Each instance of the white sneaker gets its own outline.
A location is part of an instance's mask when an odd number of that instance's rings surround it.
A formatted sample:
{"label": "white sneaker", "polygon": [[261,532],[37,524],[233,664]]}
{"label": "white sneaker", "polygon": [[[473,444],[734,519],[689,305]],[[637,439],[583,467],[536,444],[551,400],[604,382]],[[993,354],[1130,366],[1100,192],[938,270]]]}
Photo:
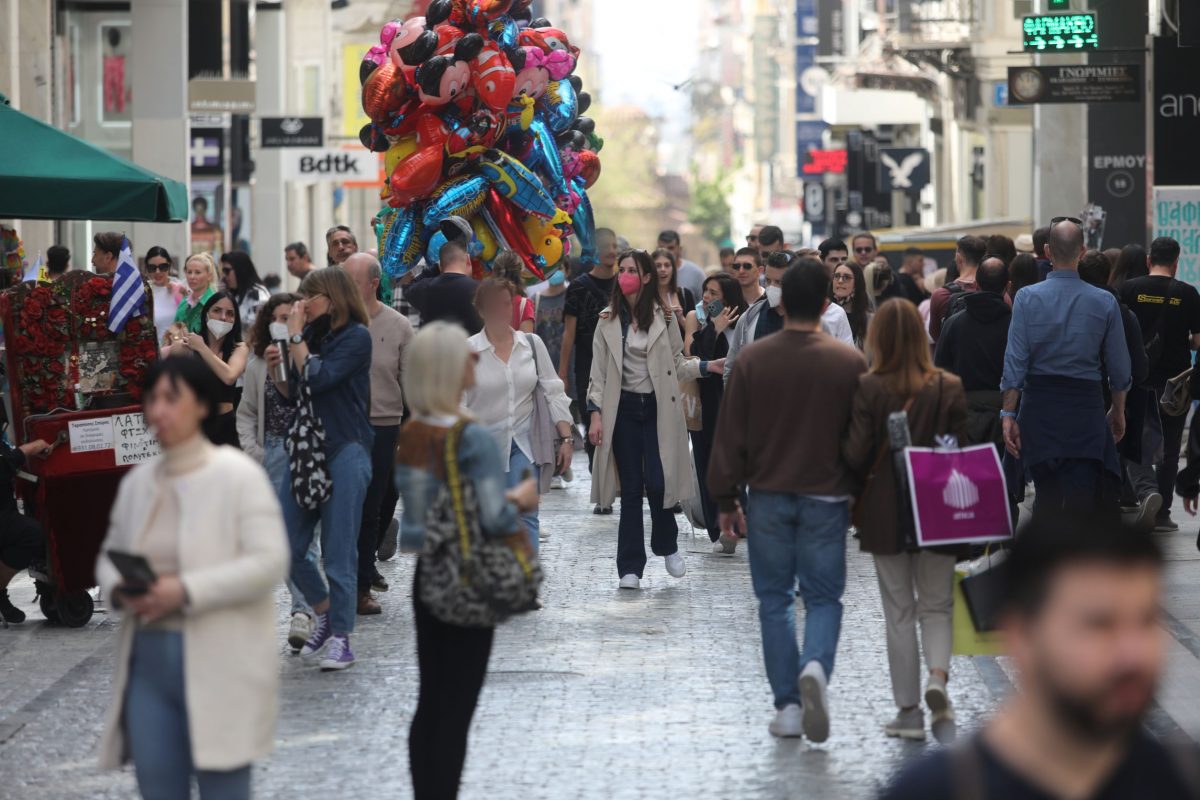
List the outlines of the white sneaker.
{"label": "white sneaker", "polygon": [[713,553],[720,554],[734,554],[737,548],[738,538],[722,533],[717,541],[713,545]]}
{"label": "white sneaker", "polygon": [[665,565],[667,571],[672,577],[679,578],[683,577],[686,573],[686,565],[682,554],[677,552],[664,557]]}
{"label": "white sneaker", "polygon": [[889,737],[898,738],[915,741],[924,741],[926,737],[923,712],[919,707],[900,711],[894,719],[885,725],[885,735]]}
{"label": "white sneaker", "polygon": [[781,738],[798,738],[803,736],[802,713],[800,706],[792,703],[778,710],[774,719],[769,725],[769,732],[774,736]]}
{"label": "white sneaker", "polygon": [[563,480],[561,476],[553,476],[550,486],[551,490],[562,490],[564,486]]}
{"label": "white sneaker", "polygon": [[292,614],[287,640],[293,652],[299,652],[313,633],[313,622],[310,616],[303,612],[297,611]]}
{"label": "white sneaker", "polygon": [[814,660],[806,664],[799,679],[799,688],[803,705],[803,731],[810,741],[818,743],[823,742],[828,738],[830,725],[826,697],[827,679],[822,665]]}
{"label": "white sneaker", "polygon": [[640,578],[636,575],[631,573],[620,577],[619,588],[624,589],[636,590],[640,589]]}

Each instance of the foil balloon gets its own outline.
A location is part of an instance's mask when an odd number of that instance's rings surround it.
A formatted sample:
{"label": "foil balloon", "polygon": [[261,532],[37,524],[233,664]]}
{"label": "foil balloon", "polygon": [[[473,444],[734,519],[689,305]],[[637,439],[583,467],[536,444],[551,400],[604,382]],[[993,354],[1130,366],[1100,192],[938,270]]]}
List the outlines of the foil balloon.
{"label": "foil balloon", "polygon": [[485,220],[496,229],[499,235],[506,243],[509,249],[521,256],[527,270],[540,281],[544,278],[544,273],[533,257],[531,245],[523,228],[514,215],[512,208],[498,192],[493,189],[487,193],[484,210]]}
{"label": "foil balloon", "polygon": [[558,134],[562,133],[569,129],[577,118],[577,92],[573,84],[567,80],[550,82],[539,100],[539,105],[544,113],[547,125],[553,133]]}
{"label": "foil balloon", "polygon": [[403,23],[399,20],[393,19],[380,28],[380,44],[370,48],[363,60],[368,61],[377,66],[381,65],[388,60],[389,48],[397,32]]}
{"label": "foil balloon", "polygon": [[596,152],[589,150],[578,151],[576,155],[580,163],[580,171],[579,176],[583,178],[584,182],[584,188],[591,188],[599,178],[601,173],[601,164],[599,156]]}
{"label": "foil balloon", "polygon": [[421,208],[418,203],[398,210],[391,224],[383,247],[380,251],[381,268],[393,279],[397,279],[408,273],[419,261],[423,250],[421,216]]}
{"label": "foil balloon", "polygon": [[555,217],[557,209],[537,176],[518,160],[503,151],[493,149],[485,152],[479,160],[481,174],[489,181],[496,192],[521,210],[548,219]]}
{"label": "foil balloon", "polygon": [[428,25],[426,17],[417,16],[405,21],[400,24],[388,46],[388,60],[398,68],[406,66],[411,67],[415,66],[421,62],[413,59],[419,57],[416,45],[426,31]]}
{"label": "foil balloon", "polygon": [[381,124],[387,122],[390,117],[401,109],[410,98],[411,90],[407,80],[391,62],[386,62],[371,73],[362,87],[362,106],[364,111],[372,121]]}
{"label": "foil balloon", "polygon": [[407,205],[430,194],[437,186],[441,178],[445,158],[443,149],[439,144],[421,149],[398,162],[390,178],[391,197],[388,204],[394,207]]}
{"label": "foil balloon", "polygon": [[527,216],[522,224],[523,229],[530,245],[533,258],[544,274],[561,262],[566,249],[561,229],[553,224],[535,216]]}
{"label": "foil balloon", "polygon": [[442,220],[449,216],[459,216],[468,219],[475,215],[483,204],[488,188],[488,181],[481,175],[464,175],[452,179],[441,185],[431,196],[423,216],[423,224],[428,227],[435,226]]}
{"label": "foil balloon", "polygon": [[[564,176],[563,167],[557,144],[542,120],[535,120],[529,129],[534,141],[532,151],[537,154],[535,158],[542,164],[543,175],[547,178],[554,195],[554,201],[559,208],[565,207],[564,202],[570,202],[571,191]],[[574,211],[572,206],[568,211]]]}
{"label": "foil balloon", "polygon": [[490,264],[494,260],[500,249],[495,235],[481,214],[471,220],[475,238],[480,243],[481,247],[479,256],[483,263],[490,269]]}
{"label": "foil balloon", "polygon": [[418,149],[417,136],[410,136],[399,138],[390,146],[385,155],[385,174],[390,176],[394,171],[399,162],[410,155]]}
{"label": "foil balloon", "polygon": [[580,202],[572,217],[572,225],[574,233],[580,244],[580,262],[587,270],[598,263],[598,250],[595,238],[595,219],[592,207],[581,178],[577,178],[574,183],[574,188],[580,197]]}
{"label": "foil balloon", "polygon": [[472,66],[472,85],[479,100],[488,108],[496,112],[504,111],[513,97],[516,81],[516,74],[509,61],[500,48],[490,44],[485,46]]}

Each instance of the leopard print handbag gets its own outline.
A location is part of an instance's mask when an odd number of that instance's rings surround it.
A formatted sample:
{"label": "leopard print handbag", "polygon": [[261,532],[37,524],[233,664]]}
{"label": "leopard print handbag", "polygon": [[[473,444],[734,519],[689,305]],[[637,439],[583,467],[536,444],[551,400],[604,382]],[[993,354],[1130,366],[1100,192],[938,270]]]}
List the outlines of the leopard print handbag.
{"label": "leopard print handbag", "polygon": [[473,484],[462,481],[457,460],[457,444],[465,423],[459,422],[447,435],[445,448],[446,484],[440,488],[426,514],[423,552],[418,566],[420,599],[435,617],[444,623],[473,628],[494,627],[509,617],[537,609],[537,594],[544,576],[530,545],[527,532],[520,529],[505,537],[485,537],[479,523],[479,505]]}

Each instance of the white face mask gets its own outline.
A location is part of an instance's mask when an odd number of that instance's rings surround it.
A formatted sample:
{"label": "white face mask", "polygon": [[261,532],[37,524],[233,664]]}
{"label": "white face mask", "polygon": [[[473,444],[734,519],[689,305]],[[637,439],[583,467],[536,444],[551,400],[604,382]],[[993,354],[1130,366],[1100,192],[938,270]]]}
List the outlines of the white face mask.
{"label": "white face mask", "polygon": [[274,341],[283,341],[289,339],[289,330],[286,323],[276,322],[272,322],[269,327],[270,338]]}
{"label": "white face mask", "polygon": [[207,320],[207,327],[209,331],[215,338],[220,339],[229,334],[233,327],[233,323],[214,319]]}
{"label": "white face mask", "polygon": [[778,286],[768,286],[765,290],[767,301],[771,308],[775,308],[779,306],[782,298],[782,289]]}

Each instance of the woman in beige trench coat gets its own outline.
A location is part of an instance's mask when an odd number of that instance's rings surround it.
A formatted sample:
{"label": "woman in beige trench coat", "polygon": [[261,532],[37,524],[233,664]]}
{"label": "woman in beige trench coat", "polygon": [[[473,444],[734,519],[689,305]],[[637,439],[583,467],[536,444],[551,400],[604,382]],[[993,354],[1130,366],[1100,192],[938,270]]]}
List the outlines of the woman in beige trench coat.
{"label": "woman in beige trench coat", "polygon": [[[124,611],[119,633],[112,701],[100,747],[101,768],[115,768],[131,757],[143,797],[189,798],[194,774],[203,799],[242,800],[250,796],[251,763],[271,751],[276,718],[279,676],[274,589],[286,578],[289,552],[278,502],[265,472],[249,457],[234,448],[213,446],[200,431],[202,421],[214,415],[217,392],[214,375],[197,358],[169,357],[150,369],[142,402],[147,424],[155,430],[163,454],[135,468],[122,480],[96,568],[98,580],[114,606]],[[108,554],[115,551],[144,557],[155,575],[152,584],[126,582]]]}
{"label": "woman in beige trench coat", "polygon": [[611,507],[619,478],[621,501],[617,561],[621,589],[638,589],[646,562],[642,513],[643,492],[649,501],[652,521],[651,546],[653,554],[664,557],[666,569],[673,577],[683,577],[687,568],[677,546],[678,529],[671,508],[694,493],[687,438],[678,381],[698,378],[704,370],[718,374],[723,370],[723,361],[704,362],[684,357],[679,326],[664,310],[656,292],[654,263],[644,249],[621,253],[611,306],[602,313],[596,329],[587,406],[591,416],[588,438],[597,449],[594,461],[592,501],[603,507]]}

